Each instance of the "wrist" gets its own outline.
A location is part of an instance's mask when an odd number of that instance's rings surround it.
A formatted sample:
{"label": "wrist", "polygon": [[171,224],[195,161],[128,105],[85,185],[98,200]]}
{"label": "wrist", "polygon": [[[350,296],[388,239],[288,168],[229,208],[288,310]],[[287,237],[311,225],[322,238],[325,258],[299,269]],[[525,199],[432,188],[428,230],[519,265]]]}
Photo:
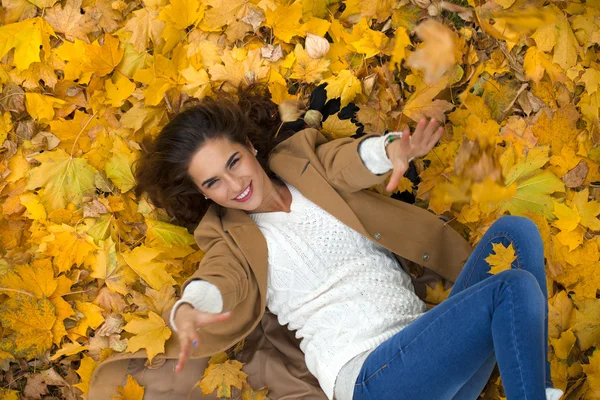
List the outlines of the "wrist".
{"label": "wrist", "polygon": [[[394,141],[398,140],[402,138],[404,133],[402,132],[390,132],[384,135],[384,150],[386,155],[391,162],[390,151],[390,147]],[[408,163],[410,163],[414,158],[413,156],[407,155],[406,156],[410,158],[408,158]]]}

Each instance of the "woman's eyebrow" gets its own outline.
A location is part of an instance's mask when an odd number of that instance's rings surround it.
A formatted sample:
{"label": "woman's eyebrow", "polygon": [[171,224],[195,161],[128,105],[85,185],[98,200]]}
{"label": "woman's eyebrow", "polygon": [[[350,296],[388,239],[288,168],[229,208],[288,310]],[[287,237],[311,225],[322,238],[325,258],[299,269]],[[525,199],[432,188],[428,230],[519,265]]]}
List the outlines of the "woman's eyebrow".
{"label": "woman's eyebrow", "polygon": [[[235,152],[230,156],[225,165],[226,168],[229,167],[236,155],[240,153],[239,152]],[[211,177],[203,182],[201,185],[202,186],[206,185],[207,184],[212,180],[216,179],[216,177]]]}

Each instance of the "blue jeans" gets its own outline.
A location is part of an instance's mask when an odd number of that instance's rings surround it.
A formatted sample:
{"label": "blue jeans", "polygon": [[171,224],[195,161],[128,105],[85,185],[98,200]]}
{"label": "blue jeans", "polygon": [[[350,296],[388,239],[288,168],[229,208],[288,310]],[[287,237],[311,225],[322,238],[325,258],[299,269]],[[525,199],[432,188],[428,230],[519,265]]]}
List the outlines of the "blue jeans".
{"label": "blue jeans", "polygon": [[[503,216],[493,223],[471,254],[446,300],[420,316],[409,325],[374,350],[365,361],[355,385],[353,400],[381,400],[404,399],[417,400],[476,399],[484,388],[497,361],[507,400],[545,400],[545,387],[553,387],[548,359],[548,307],[543,245],[538,229],[530,219],[513,216]],[[484,259],[492,253],[492,243],[512,244],[517,256],[510,269],[494,275],[488,273],[490,267]]]}

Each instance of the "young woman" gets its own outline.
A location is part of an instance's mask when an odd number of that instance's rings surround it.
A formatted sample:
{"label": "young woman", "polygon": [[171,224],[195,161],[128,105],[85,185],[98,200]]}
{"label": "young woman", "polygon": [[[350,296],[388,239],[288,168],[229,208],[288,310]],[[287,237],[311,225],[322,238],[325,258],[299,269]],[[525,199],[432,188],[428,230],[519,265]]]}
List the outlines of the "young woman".
{"label": "young woman", "polygon": [[[225,350],[253,330],[268,306],[282,324],[295,331],[309,369],[329,399],[477,399],[497,362],[508,399],[557,400],[563,392],[553,388],[547,356],[547,294],[542,241],[536,227],[528,218],[505,216],[494,222],[472,253],[465,240],[439,219],[423,209],[365,190],[390,178],[387,190],[392,191],[408,168],[410,159],[426,155],[442,136],[438,121],[420,121],[411,136],[410,131],[327,141],[316,129],[305,129],[291,136],[279,131],[275,105],[264,99],[245,113],[236,103],[224,98],[217,100],[207,99],[175,116],[156,138],[136,168],[138,195],[146,191],[155,205],[165,208],[177,223],[193,229],[196,242],[206,253],[196,273],[184,283],[182,297],[171,310],[171,324],[182,346],[176,372],[181,372],[194,347],[207,354]],[[429,311],[415,292],[409,274],[399,265],[402,258],[414,261],[455,282],[448,299]],[[493,243],[513,244],[517,255],[511,269],[491,276],[485,259],[491,252]],[[241,90],[241,103],[258,100]]]}

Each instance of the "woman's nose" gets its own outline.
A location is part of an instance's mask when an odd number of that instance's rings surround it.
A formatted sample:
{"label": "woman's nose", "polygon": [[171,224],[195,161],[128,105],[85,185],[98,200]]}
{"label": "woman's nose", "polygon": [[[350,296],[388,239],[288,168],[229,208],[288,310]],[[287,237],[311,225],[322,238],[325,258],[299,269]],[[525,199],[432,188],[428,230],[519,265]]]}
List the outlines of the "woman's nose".
{"label": "woman's nose", "polygon": [[229,186],[231,190],[235,193],[236,196],[238,194],[244,189],[243,184],[243,179],[233,176],[229,175],[228,179],[229,181]]}

